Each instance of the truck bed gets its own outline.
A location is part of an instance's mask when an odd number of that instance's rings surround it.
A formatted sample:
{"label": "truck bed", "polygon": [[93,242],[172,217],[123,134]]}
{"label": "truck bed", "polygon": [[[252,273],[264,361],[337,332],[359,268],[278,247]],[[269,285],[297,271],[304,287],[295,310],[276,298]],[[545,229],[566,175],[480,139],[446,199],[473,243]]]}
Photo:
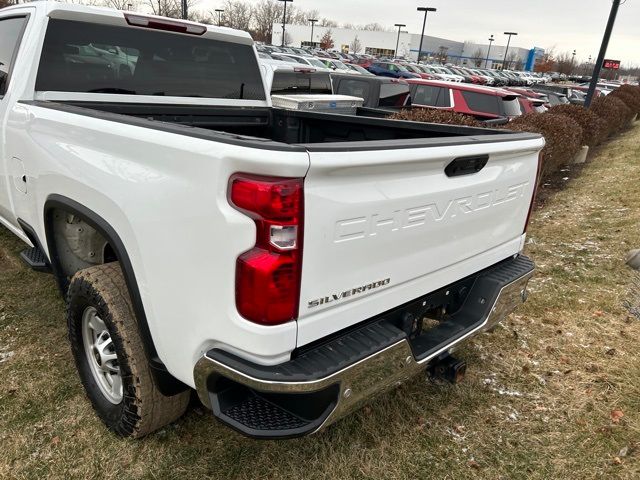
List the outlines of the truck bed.
{"label": "truck bed", "polygon": [[[536,138],[536,134],[514,133],[502,130],[391,120],[384,118],[373,118],[360,108],[359,117],[324,113],[302,112],[273,108],[216,107],[195,105],[165,105],[136,103],[35,101],[26,103],[106,120],[163,130],[181,134],[219,141],[243,144],[257,142],[260,148],[267,148],[270,142],[272,148],[303,145],[310,149],[318,149],[320,145],[323,150],[353,148],[359,150],[373,148],[412,148],[429,145],[436,146],[508,141]],[[347,148],[345,141],[351,144]]]}

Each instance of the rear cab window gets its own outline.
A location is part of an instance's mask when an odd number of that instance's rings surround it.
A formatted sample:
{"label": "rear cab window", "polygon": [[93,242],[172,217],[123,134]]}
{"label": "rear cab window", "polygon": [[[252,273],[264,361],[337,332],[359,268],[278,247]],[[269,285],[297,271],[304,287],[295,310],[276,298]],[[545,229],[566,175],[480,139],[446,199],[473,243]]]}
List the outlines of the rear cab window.
{"label": "rear cab window", "polygon": [[22,38],[27,21],[27,15],[17,15],[8,17],[0,18],[0,99],[6,94],[10,79],[12,69]]}
{"label": "rear cab window", "polygon": [[49,19],[36,81],[36,91],[47,91],[186,97],[225,99],[266,100],[259,66],[252,46],[195,36],[133,27],[104,25],[59,19]]}
{"label": "rear cab window", "polygon": [[286,70],[275,70],[271,91],[272,95],[309,94],[332,94],[332,87],[329,73],[323,72],[313,72],[309,71],[305,72],[299,72]]}
{"label": "rear cab window", "polygon": [[362,98],[365,100],[365,104],[370,94],[370,84],[365,81],[354,79],[340,79],[339,82],[337,94],[352,96]]}

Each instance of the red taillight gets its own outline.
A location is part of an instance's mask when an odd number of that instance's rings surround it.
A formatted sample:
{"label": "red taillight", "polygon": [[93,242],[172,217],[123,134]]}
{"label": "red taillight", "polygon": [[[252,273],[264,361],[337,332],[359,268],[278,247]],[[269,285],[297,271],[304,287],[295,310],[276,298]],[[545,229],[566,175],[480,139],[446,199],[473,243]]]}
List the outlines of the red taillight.
{"label": "red taillight", "polygon": [[254,247],[240,256],[236,263],[236,305],[239,312],[244,318],[257,323],[268,325],[282,324],[297,318],[300,290],[303,230],[303,179],[293,179],[255,176],[240,174],[231,177],[229,189],[229,200],[233,206],[253,219],[256,225],[256,241]]}
{"label": "red taillight", "polygon": [[543,165],[543,154],[541,151],[538,158],[537,172],[535,181],[534,188],[528,213],[524,227],[523,234],[526,233],[531,219],[532,214],[536,199],[538,188],[538,184],[540,180],[541,173]]}

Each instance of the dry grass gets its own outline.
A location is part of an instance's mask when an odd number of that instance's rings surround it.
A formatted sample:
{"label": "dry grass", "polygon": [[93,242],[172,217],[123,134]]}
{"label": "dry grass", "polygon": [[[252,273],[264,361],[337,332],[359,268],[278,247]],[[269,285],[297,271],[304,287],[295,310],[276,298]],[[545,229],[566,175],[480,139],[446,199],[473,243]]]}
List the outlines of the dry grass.
{"label": "dry grass", "polygon": [[602,148],[598,155],[566,189],[548,198],[544,209],[537,212],[530,230],[528,250],[540,266],[529,303],[494,333],[472,341],[459,354],[470,363],[467,381],[459,386],[429,385],[421,376],[337,424],[319,436],[286,442],[256,442],[242,437],[221,426],[196,406],[179,422],[141,441],[122,440],[107,432],[92,413],[74,371],[66,337],[62,305],[51,277],[27,271],[16,259],[22,245],[0,228],[0,360],[0,443],[2,450],[0,477],[31,478],[172,478],[191,477],[266,479],[295,478],[494,478],[640,478],[640,365],[638,347],[640,320],[628,312],[624,302],[640,300],[637,290],[630,291],[634,276],[622,262],[627,249],[640,247],[640,125]]}

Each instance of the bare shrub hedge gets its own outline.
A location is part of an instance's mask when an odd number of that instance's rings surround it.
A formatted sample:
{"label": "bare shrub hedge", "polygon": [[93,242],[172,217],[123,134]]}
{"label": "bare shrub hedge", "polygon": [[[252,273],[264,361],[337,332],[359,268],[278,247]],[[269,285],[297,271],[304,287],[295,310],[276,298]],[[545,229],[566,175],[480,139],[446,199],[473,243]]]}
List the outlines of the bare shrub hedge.
{"label": "bare shrub hedge", "polygon": [[583,131],[581,126],[573,119],[564,115],[560,115],[546,112],[547,113],[530,113],[517,118],[505,126],[506,129],[523,132],[541,133],[545,138],[547,144],[543,150],[543,160],[541,174],[543,178],[558,170],[562,166],[570,163],[582,146]]}
{"label": "bare shrub hedge", "polygon": [[615,97],[611,94],[604,97],[599,97],[593,100],[590,109],[606,122],[608,126],[608,135],[614,134],[620,131],[627,126],[634,114],[628,106],[621,100]]}
{"label": "bare shrub hedge", "polygon": [[608,95],[613,97],[619,99],[632,111],[632,116],[640,114],[640,96],[633,95],[633,94],[627,91],[617,91],[617,90]]}
{"label": "bare shrub hedge", "polygon": [[582,145],[587,145],[591,147],[596,146],[606,139],[608,132],[608,124],[595,113],[579,105],[565,104],[554,106],[549,109],[549,114],[562,115],[567,116],[575,121],[581,126],[583,133],[581,141]]}
{"label": "bare shrub hedge", "polygon": [[629,108],[631,108],[634,113],[640,115],[640,86],[622,85],[611,93],[612,96],[619,98],[625,102]]}
{"label": "bare shrub hedge", "polygon": [[486,126],[481,122],[470,116],[450,111],[425,108],[414,108],[398,112],[389,117],[391,119],[423,122],[476,127],[481,127]]}

